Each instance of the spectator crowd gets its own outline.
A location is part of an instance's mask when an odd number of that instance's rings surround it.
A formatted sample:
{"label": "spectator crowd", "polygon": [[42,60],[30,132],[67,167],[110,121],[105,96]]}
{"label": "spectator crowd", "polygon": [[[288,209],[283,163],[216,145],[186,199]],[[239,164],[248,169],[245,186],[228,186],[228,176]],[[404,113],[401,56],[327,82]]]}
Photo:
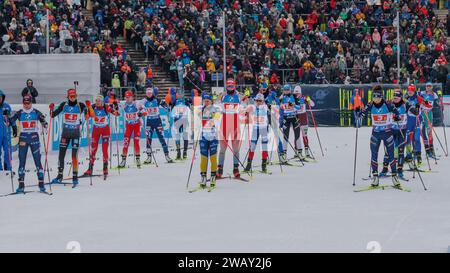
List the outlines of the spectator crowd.
{"label": "spectator crowd", "polygon": [[[234,77],[238,85],[258,85],[264,82],[277,89],[285,81],[307,84],[397,83],[397,45],[396,16],[399,11],[400,43],[400,82],[448,82],[448,57],[450,52],[447,40],[450,30],[450,16],[441,22],[434,12],[438,0],[376,0],[358,1],[264,0],[243,0],[237,1],[209,0],[187,0],[183,1],[161,0],[92,0],[92,21],[81,13],[85,1],[42,0],[0,1],[0,31],[2,51],[6,53],[8,46],[15,54],[45,53],[45,7],[50,8],[51,35],[50,48],[61,48],[62,32],[68,31],[73,41],[73,52],[88,52],[100,54],[102,62],[102,84],[118,88],[122,86],[136,86],[138,90],[152,85],[153,71],[150,66],[139,70],[117,39],[121,35],[132,43],[136,50],[141,50],[185,89],[202,88],[206,81],[211,81],[211,74],[223,71],[223,49],[225,44],[227,55],[225,69],[228,77]],[[224,23],[226,32],[225,42],[222,34]]]}

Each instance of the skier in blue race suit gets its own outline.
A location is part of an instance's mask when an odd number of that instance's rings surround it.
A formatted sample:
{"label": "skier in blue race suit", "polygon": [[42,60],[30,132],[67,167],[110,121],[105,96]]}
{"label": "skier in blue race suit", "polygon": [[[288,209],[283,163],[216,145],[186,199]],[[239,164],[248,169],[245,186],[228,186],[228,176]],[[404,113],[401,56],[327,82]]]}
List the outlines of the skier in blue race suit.
{"label": "skier in blue race suit", "polygon": [[147,88],[146,93],[146,97],[141,102],[146,112],[146,120],[145,127],[147,138],[147,158],[144,162],[144,164],[150,164],[152,161],[151,147],[152,143],[152,138],[153,132],[156,132],[163,149],[167,163],[172,163],[173,161],[169,156],[168,146],[164,138],[164,132],[160,115],[159,107],[161,106],[165,107],[165,103],[160,101],[156,96],[153,88]]}
{"label": "skier in blue race suit", "polygon": [[[11,143],[11,138],[8,129],[9,124],[7,119],[3,118],[3,120],[0,124],[0,170],[11,170],[11,153],[10,149]],[[0,90],[0,112],[3,116],[7,116],[11,115],[12,110],[10,105],[5,101],[6,96],[2,90]],[[3,153],[3,157],[2,156]],[[3,162],[2,161],[3,158]]]}
{"label": "skier in blue race suit", "polygon": [[77,93],[75,89],[68,89],[67,94],[67,99],[69,100],[62,102],[55,110],[53,102],[49,105],[51,118],[55,118],[60,114],[62,114],[63,126],[60,142],[58,161],[58,174],[56,178],[51,182],[57,184],[62,183],[65,157],[69,144],[72,144],[72,177],[73,187],[78,186],[78,148],[79,148],[81,132],[83,120],[87,120],[87,108],[85,104],[77,101]]}
{"label": "skier in blue race suit", "polygon": [[417,94],[415,86],[412,84],[408,86],[407,91],[405,98],[412,107],[409,108],[407,116],[406,147],[406,153],[405,162],[411,162],[414,156],[418,166],[422,165],[421,148],[421,126],[422,122],[421,109],[421,104],[423,104],[423,98]]}
{"label": "skier in blue race suit", "polygon": [[40,123],[45,130],[47,127],[47,123],[45,120],[45,116],[38,110],[32,107],[32,96],[25,96],[23,99],[23,109],[16,112],[10,117],[10,122],[13,126],[13,136],[16,137],[17,135],[16,121],[19,121],[20,126],[19,147],[18,154],[19,152],[19,161],[18,176],[19,186],[16,191],[18,193],[23,193],[25,186],[24,182],[25,174],[25,168],[28,150],[29,147],[35,164],[38,180],[38,185],[41,192],[45,192],[46,190],[44,184],[44,173],[41,161],[40,144],[38,123]]}
{"label": "skier in blue race suit", "polygon": [[179,90],[171,97],[175,97],[175,101],[172,105],[171,115],[173,118],[173,130],[175,139],[177,155],[176,157],[177,161],[182,159],[181,154],[181,137],[183,140],[183,159],[187,159],[187,153],[189,138],[189,121],[191,114],[190,107],[190,100],[184,97],[182,91],[184,90]]}
{"label": "skier in blue race suit", "polygon": [[392,128],[392,118],[395,122],[399,121],[398,111],[390,105],[384,100],[381,86],[375,86],[373,89],[372,101],[362,110],[358,107],[354,110],[358,113],[358,117],[366,117],[370,111],[372,119],[372,133],[370,141],[371,157],[371,164],[373,179],[371,186],[378,187],[379,183],[378,168],[378,154],[381,141],[383,141],[385,146],[392,175],[392,180],[395,187],[401,188],[401,185],[398,179],[397,174],[396,161],[394,155],[394,138]]}
{"label": "skier in blue race suit", "polygon": [[[403,170],[404,158],[404,150],[406,143],[407,121],[408,112],[411,105],[403,99],[403,95],[401,90],[398,89],[394,91],[393,99],[390,103],[391,107],[397,109],[398,113],[399,120],[394,122],[393,122],[392,126],[394,139],[394,145],[397,150],[397,174],[400,178],[404,178]],[[386,152],[383,163],[383,169],[379,176],[385,176],[388,171],[389,158]],[[411,111],[415,111],[417,110],[414,106]]]}

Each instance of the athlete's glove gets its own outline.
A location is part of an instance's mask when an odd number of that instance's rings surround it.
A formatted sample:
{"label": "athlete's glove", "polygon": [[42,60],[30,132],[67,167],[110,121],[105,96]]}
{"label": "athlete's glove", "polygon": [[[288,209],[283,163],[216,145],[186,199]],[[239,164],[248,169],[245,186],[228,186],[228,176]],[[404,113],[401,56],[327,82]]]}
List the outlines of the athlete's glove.
{"label": "athlete's glove", "polygon": [[355,112],[359,114],[361,112],[361,108],[362,107],[358,106],[355,108]]}
{"label": "athlete's glove", "polygon": [[55,105],[53,104],[55,103],[50,103],[49,108],[52,112],[53,110]]}
{"label": "athlete's glove", "polygon": [[400,121],[400,117],[398,115],[394,115],[393,120],[396,122]]}
{"label": "athlete's glove", "polygon": [[311,99],[310,98],[309,96],[306,96],[306,102],[309,103]]}
{"label": "athlete's glove", "polygon": [[92,104],[91,103],[89,100],[86,100],[85,103],[88,108],[90,108]]}
{"label": "athlete's glove", "polygon": [[4,109],[3,111],[3,115],[6,116],[10,115],[9,114],[9,110],[8,109]]}
{"label": "athlete's glove", "polygon": [[14,138],[17,137],[17,127],[15,126],[13,127],[12,128],[12,133]]}

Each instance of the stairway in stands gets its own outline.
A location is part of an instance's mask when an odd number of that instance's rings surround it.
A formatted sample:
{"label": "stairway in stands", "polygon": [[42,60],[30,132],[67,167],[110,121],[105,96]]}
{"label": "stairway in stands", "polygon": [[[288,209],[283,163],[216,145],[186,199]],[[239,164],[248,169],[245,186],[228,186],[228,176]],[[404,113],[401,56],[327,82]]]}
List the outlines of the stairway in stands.
{"label": "stairway in stands", "polygon": [[[172,81],[168,72],[163,71],[161,67],[155,65],[152,59],[147,60],[144,51],[140,49],[136,50],[133,44],[125,39],[124,37],[118,37],[117,42],[121,44],[130,57],[133,62],[139,69],[142,68],[147,67],[148,64],[150,64],[153,70],[153,85],[159,89],[158,96],[160,98],[164,98],[168,91],[172,87],[178,87],[179,83],[176,81]],[[93,16],[91,11],[87,10],[83,10],[82,12],[85,17],[93,21]],[[138,91],[136,95],[137,98],[143,98],[145,95],[145,91]]]}
{"label": "stairway in stands", "polygon": [[[445,9],[435,9],[434,12],[435,13],[438,20],[442,22],[444,22],[446,18],[446,17],[449,13],[449,10]],[[449,44],[450,42],[450,38],[448,35],[447,40],[447,44]]]}

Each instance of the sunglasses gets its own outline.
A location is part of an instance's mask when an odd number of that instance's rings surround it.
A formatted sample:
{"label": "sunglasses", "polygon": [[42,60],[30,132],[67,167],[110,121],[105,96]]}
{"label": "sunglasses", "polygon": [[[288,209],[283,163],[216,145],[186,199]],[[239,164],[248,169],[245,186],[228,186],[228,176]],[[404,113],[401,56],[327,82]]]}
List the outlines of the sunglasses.
{"label": "sunglasses", "polygon": [[23,105],[31,105],[31,102],[23,102]]}
{"label": "sunglasses", "polygon": [[78,97],[75,95],[71,95],[70,94],[69,98],[73,99]]}

